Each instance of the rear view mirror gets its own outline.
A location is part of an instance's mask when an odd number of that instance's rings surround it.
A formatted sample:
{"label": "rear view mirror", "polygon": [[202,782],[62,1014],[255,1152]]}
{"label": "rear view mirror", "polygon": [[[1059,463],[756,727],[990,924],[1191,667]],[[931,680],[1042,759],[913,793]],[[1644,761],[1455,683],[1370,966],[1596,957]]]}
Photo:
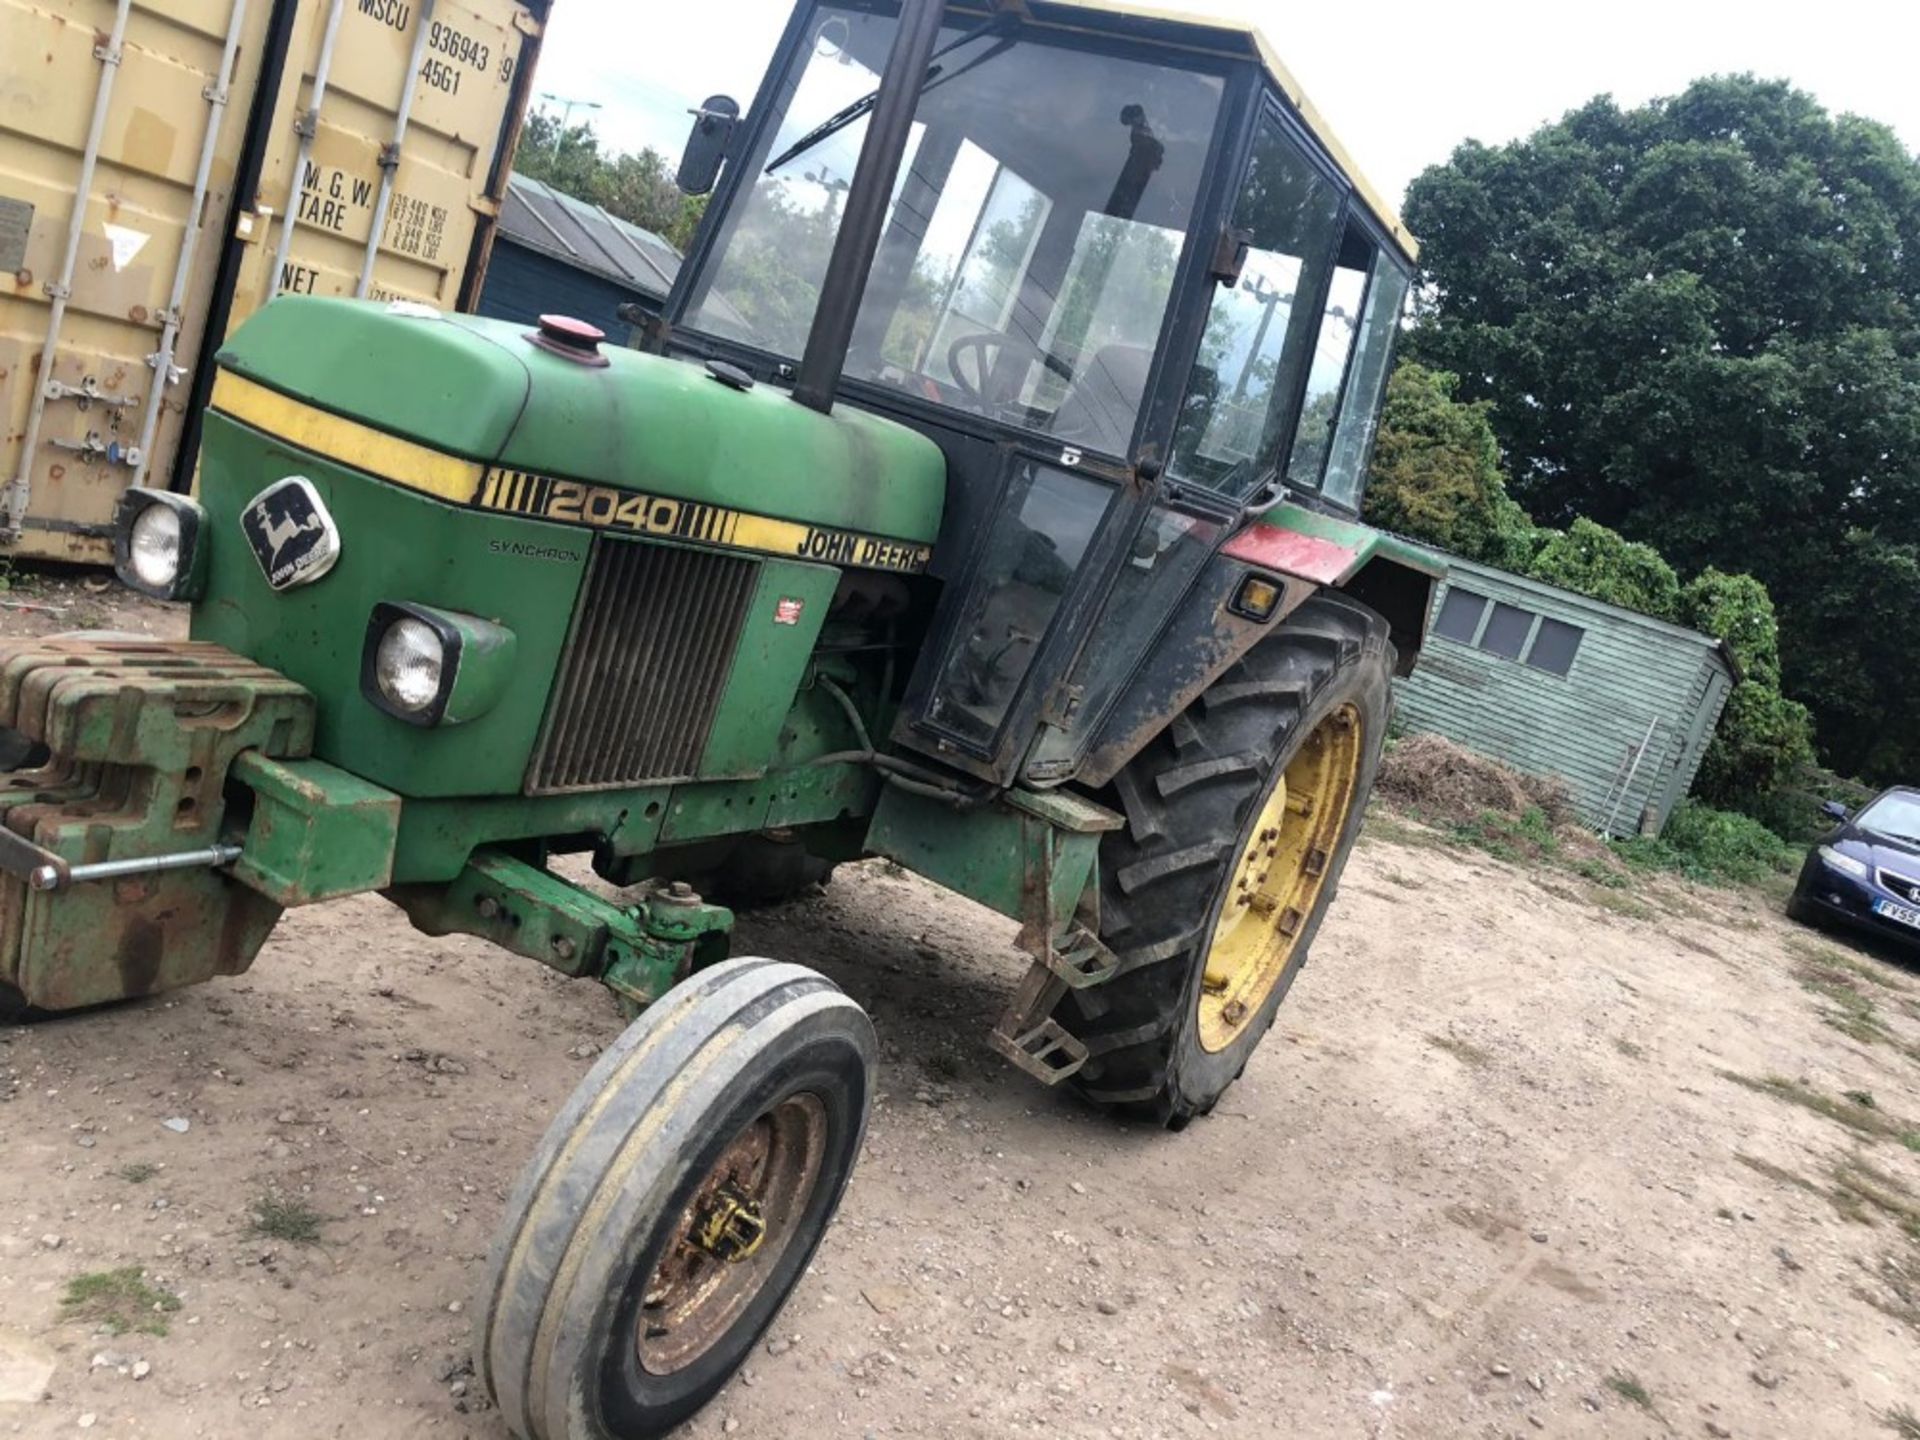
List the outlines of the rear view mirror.
{"label": "rear view mirror", "polygon": [[738,102],[726,95],[708,97],[694,112],[694,124],[682,158],[676,179],[679,188],[688,195],[704,195],[712,192],[740,113]]}
{"label": "rear view mirror", "polygon": [[1847,807],[1836,801],[1828,800],[1821,803],[1820,808],[1821,814],[1838,822],[1845,822],[1850,816],[1850,812]]}

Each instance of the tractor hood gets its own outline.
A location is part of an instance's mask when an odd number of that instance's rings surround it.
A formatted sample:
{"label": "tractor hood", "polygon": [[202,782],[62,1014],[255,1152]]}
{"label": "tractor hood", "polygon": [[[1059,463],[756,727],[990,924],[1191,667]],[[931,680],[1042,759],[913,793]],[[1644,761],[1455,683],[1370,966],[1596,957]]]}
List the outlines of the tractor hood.
{"label": "tractor hood", "polygon": [[699,366],[612,346],[573,355],[534,343],[528,326],[439,311],[413,304],[283,296],[248,320],[218,354],[222,370],[292,399],[499,472],[558,478],[927,545],[937,536],[945,492],[945,458],[931,441],[904,427],[842,404],[826,416],[793,402],[783,390],[763,385],[734,389]]}

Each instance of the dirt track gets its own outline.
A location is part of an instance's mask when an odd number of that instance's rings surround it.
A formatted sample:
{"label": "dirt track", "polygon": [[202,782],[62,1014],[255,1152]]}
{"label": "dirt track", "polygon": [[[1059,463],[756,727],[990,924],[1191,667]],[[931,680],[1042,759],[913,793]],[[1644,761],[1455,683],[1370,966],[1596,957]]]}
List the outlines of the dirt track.
{"label": "dirt track", "polygon": [[[1397,826],[1363,845],[1315,954],[1269,1040],[1213,1117],[1176,1136],[1119,1127],[1031,1084],[989,1053],[982,1038],[1021,966],[1007,927],[913,879],[869,865],[844,871],[826,896],[748,921],[736,948],[817,964],[873,1012],[886,1069],[868,1150],[836,1227],[765,1351],[687,1434],[758,1437],[1325,1435],[1871,1436],[1890,1407],[1920,1406],[1920,1247],[1894,1221],[1920,1187],[1920,1154],[1726,1077],[1801,1079],[1846,1121],[1920,1131],[1920,974],[1871,959],[1825,963],[1825,997],[1795,979],[1823,946],[1745,897],[1672,890],[1641,903],[1464,854]],[[216,1437],[505,1437],[466,1373],[468,1297],[507,1185],[555,1108],[621,1022],[609,997],[472,942],[426,940],[377,898],[291,914],[249,977],[0,1039],[0,1397],[52,1366],[47,1400],[0,1405],[0,1433]],[[131,1265],[181,1301],[161,1335],[103,1336],[61,1315],[72,1278]],[[302,1197],[325,1217],[322,1243],[306,1247],[249,1234],[249,1206],[268,1193]],[[1821,1011],[1865,1003],[1884,1032],[1865,1044],[1824,1023]]]}

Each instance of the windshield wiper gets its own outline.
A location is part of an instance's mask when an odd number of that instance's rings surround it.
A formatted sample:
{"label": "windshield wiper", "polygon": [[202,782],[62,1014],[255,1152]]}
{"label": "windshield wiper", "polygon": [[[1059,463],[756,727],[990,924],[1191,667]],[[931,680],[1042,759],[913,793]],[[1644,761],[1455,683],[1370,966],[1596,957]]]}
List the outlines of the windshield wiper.
{"label": "windshield wiper", "polygon": [[[765,173],[770,174],[849,126],[872,111],[880,94],[877,88],[836,113],[801,137],[767,165]],[[937,63],[930,63],[918,92],[923,94],[937,83],[956,78],[1003,51],[1012,42],[1004,40],[952,74],[943,77],[943,68]],[[1005,25],[1016,17],[1009,12],[993,17],[933,54],[933,62]]]}

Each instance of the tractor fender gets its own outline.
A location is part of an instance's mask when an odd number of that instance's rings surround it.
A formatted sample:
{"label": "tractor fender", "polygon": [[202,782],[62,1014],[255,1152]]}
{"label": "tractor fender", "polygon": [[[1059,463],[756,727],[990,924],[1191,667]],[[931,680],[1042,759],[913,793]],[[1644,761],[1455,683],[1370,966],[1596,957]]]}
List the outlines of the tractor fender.
{"label": "tractor fender", "polygon": [[[1181,601],[1099,727],[1073,779],[1096,789],[1108,783],[1138,752],[1285,617],[1321,589],[1340,589],[1387,619],[1399,676],[1411,673],[1423,645],[1432,596],[1445,571],[1438,555],[1360,524],[1288,505],[1278,507],[1236,532],[1212,558]],[[1228,608],[1242,581],[1252,572],[1280,580],[1283,594],[1271,614],[1262,622],[1249,619]]]}

